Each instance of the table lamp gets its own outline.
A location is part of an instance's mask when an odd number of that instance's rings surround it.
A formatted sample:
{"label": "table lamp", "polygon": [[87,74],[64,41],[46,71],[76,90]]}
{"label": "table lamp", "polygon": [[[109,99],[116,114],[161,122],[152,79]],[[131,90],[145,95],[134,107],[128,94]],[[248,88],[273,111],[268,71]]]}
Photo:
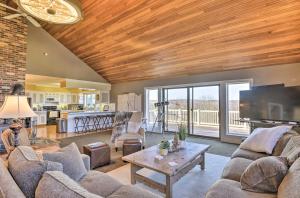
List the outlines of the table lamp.
{"label": "table lamp", "polygon": [[10,129],[13,131],[14,135],[14,147],[19,146],[19,139],[18,135],[20,130],[23,126],[22,121],[19,119],[25,118],[34,117],[38,116],[32,110],[29,105],[26,96],[12,95],[5,97],[5,101],[0,109],[0,118],[7,119],[14,119],[14,122],[10,125]]}

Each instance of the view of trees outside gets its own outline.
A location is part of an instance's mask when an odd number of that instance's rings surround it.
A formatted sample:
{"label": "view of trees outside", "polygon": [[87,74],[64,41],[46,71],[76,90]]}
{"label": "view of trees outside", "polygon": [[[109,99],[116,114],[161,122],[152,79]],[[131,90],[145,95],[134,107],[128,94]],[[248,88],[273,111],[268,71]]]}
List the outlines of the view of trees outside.
{"label": "view of trees outside", "polygon": [[[190,88],[190,108],[194,110],[190,112],[191,125],[190,130],[192,134],[199,135],[215,137],[219,137],[219,86],[205,86],[203,87],[194,87]],[[188,88],[177,88],[175,89],[165,89],[165,101],[169,101],[169,105],[165,109],[166,114],[165,121],[165,131],[176,131],[179,123],[187,123],[188,116],[188,105],[187,92]],[[228,132],[236,134],[249,134],[249,127],[245,124],[238,121],[240,119],[239,114],[239,92],[242,90],[249,90],[250,86],[249,83],[242,83],[238,84],[229,84],[228,87]],[[157,108],[153,107],[158,100],[158,90],[150,90],[148,93],[148,126],[154,123],[157,113]]]}

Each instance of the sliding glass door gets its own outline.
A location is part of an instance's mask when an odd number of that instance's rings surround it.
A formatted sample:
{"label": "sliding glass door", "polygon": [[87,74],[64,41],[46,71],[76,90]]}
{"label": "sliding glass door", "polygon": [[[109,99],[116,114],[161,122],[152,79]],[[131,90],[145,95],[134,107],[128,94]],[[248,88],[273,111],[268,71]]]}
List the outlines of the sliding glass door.
{"label": "sliding glass door", "polygon": [[227,122],[226,127],[227,125],[227,134],[244,136],[249,135],[250,131],[250,127],[247,123],[243,123],[239,121],[240,119],[239,104],[240,100],[239,99],[240,95],[240,91],[247,90],[251,89],[250,88],[250,83],[248,82],[238,82],[234,83],[228,83],[227,86],[227,113],[226,111]]}
{"label": "sliding glass door", "polygon": [[188,88],[174,88],[170,89],[164,89],[164,101],[168,101],[170,105],[166,105],[164,110],[165,114],[165,118],[164,127],[165,131],[177,131],[178,125],[178,124],[183,123],[187,125],[188,125]]}
{"label": "sliding glass door", "polygon": [[[161,121],[157,126],[159,126],[157,131],[169,131],[174,132],[178,130],[178,124],[182,123],[187,125],[189,134],[194,135],[218,138],[224,141],[234,142],[236,138],[249,135],[250,130],[249,126],[245,123],[240,122],[239,101],[239,95],[241,90],[249,90],[251,86],[251,80],[240,80],[236,81],[227,81],[203,84],[191,85],[181,87],[175,86],[172,87],[146,88],[146,113],[150,130],[158,114],[163,119],[157,119]],[[153,105],[158,102],[169,102],[169,104],[160,108]]]}
{"label": "sliding glass door", "polygon": [[209,86],[195,87],[190,88],[191,117],[190,133],[194,135],[199,135],[219,138],[220,134],[219,111],[220,104],[219,95],[219,88],[218,84],[213,86]]}
{"label": "sliding glass door", "polygon": [[146,92],[146,115],[145,115],[147,119],[147,129],[152,131],[155,132],[161,132],[160,128],[161,123],[156,123],[154,127],[155,120],[156,120],[159,112],[158,113],[158,108],[154,105],[159,102],[159,89],[147,89]]}
{"label": "sliding glass door", "polygon": [[219,88],[218,84],[213,86],[192,87],[178,88],[164,89],[164,101],[168,101],[169,105],[165,106],[165,123],[164,127],[165,131],[177,131],[178,124],[182,123],[187,125],[190,134],[204,136],[215,137],[219,138]]}

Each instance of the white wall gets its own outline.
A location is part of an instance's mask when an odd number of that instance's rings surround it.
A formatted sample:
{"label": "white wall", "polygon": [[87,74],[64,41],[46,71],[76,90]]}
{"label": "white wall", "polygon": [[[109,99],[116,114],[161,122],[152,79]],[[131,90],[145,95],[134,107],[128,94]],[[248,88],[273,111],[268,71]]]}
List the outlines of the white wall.
{"label": "white wall", "polygon": [[[28,38],[27,57],[27,61],[26,65],[28,74],[32,74],[48,76],[64,78],[82,80],[92,81],[99,82],[107,82],[102,76],[97,73],[54,38],[47,32],[42,28],[37,28],[29,24],[28,31]],[[42,53],[47,52],[49,56],[46,56]]]}
{"label": "white wall", "polygon": [[160,79],[130,82],[126,83],[112,84],[111,97],[111,102],[116,102],[119,94],[131,92],[144,95],[144,88],[146,87],[159,86],[174,85],[194,83],[208,82],[229,80],[246,79],[253,79],[254,86],[264,85],[279,84],[283,83],[287,86],[300,85],[300,76],[299,78],[300,70],[300,63],[295,63],[297,64],[292,64],[276,66],[271,66],[251,69],[237,70],[221,72],[211,73],[199,75],[195,75],[182,77],[165,79]]}

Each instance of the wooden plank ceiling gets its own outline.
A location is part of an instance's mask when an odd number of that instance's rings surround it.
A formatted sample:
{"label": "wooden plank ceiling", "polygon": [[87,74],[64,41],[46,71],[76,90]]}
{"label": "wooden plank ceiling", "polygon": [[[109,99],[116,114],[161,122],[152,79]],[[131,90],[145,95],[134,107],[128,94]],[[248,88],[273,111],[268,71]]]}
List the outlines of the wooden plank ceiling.
{"label": "wooden plank ceiling", "polygon": [[138,80],[168,78],[176,76],[190,75],[211,72],[273,65],[300,62],[300,0],[294,0],[153,0],[81,0],[85,17],[83,21],[77,24],[69,26],[45,25],[45,29],[86,63],[110,82],[115,83]]}

